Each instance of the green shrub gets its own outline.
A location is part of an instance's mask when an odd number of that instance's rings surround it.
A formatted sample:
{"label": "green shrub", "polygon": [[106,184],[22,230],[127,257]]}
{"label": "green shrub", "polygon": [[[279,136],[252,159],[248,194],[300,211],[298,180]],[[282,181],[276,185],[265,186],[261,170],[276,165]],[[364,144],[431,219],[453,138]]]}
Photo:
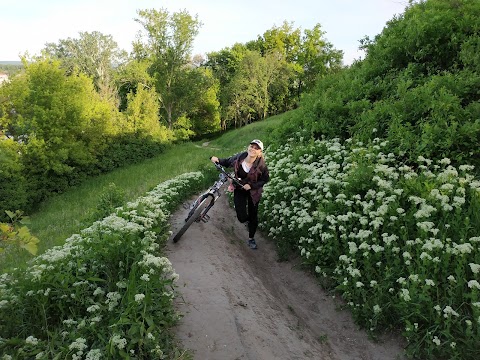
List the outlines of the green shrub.
{"label": "green shrub", "polygon": [[116,210],[116,212],[67,239],[63,246],[51,248],[30,262],[30,268],[3,274],[0,278],[0,353],[15,359],[88,358],[118,359],[123,358],[149,359],[156,358],[175,358],[178,350],[171,328],[179,318],[173,304],[177,277],[168,259],[159,255],[160,247],[169,235],[168,219],[170,212],[178,206],[180,202],[197,190],[203,180],[201,173],[187,173],[159,185],[144,196]]}
{"label": "green shrub", "polygon": [[147,159],[157,155],[163,152],[165,148],[165,144],[158,141],[150,137],[141,137],[134,134],[125,134],[113,137],[108,139],[106,149],[99,155],[97,172],[107,172],[125,165],[135,163],[141,160]]}
{"label": "green shrub", "polygon": [[110,183],[107,187],[104,188],[102,193],[99,197],[98,203],[95,207],[94,211],[88,216],[87,215],[86,219],[82,222],[87,224],[104,218],[113,213],[114,213],[115,209],[123,205],[125,201],[125,192],[121,189],[117,187],[114,183]]}
{"label": "green shrub", "polygon": [[294,135],[291,141],[274,151],[269,152],[268,163],[272,176],[265,188],[261,209],[262,225],[276,241],[279,249],[297,249],[304,263],[340,292],[351,310],[357,322],[374,334],[385,328],[401,329],[408,342],[407,355],[422,359],[477,359],[480,337],[480,180],[472,175],[472,165],[453,166],[449,158],[433,161],[419,155],[413,167],[402,163],[397,155],[389,151],[387,142],[375,139],[368,145],[349,140],[344,143],[338,139],[306,142]]}
{"label": "green shrub", "polygon": [[345,140],[349,138],[365,142],[378,138],[388,140],[389,149],[413,163],[419,155],[435,160],[447,157],[455,164],[470,163],[480,170],[480,151],[478,145],[480,138],[479,88],[480,84],[480,46],[479,35],[480,1],[427,0],[410,4],[403,14],[389,21],[383,31],[373,39],[364,39],[365,58],[336,74],[321,77],[312,93],[303,97],[299,111],[283,127],[278,144],[290,137],[293,129],[304,128],[313,139],[319,139],[323,136]]}
{"label": "green shrub", "polygon": [[23,167],[20,161],[19,151],[21,146],[12,140],[6,139],[0,141],[0,221],[6,221],[7,217],[4,210],[16,211],[14,210],[25,210],[27,206],[29,194],[27,190],[27,182],[23,173]]}

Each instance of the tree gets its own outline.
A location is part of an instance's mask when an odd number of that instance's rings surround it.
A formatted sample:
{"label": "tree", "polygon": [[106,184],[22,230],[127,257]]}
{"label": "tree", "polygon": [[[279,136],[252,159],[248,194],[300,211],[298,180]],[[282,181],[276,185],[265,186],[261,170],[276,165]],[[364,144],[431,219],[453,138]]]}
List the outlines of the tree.
{"label": "tree", "polygon": [[204,64],[212,70],[213,74],[219,81],[221,87],[226,86],[230,81],[238,70],[240,63],[248,51],[245,45],[238,43],[229,48],[225,48],[217,52],[211,52],[207,54],[208,61]]}
{"label": "tree", "polygon": [[[217,52],[212,52],[207,54],[208,61],[204,64],[207,68],[211,69],[213,76],[218,80],[219,84],[218,96],[220,105],[221,119],[221,129],[225,130],[230,120],[239,116],[237,112],[232,110],[229,104],[233,101],[238,103],[238,97],[242,95],[236,96],[237,100],[233,100],[232,97],[235,91],[237,81],[234,81],[241,62],[248,50],[244,44],[236,43],[230,48],[225,48]],[[235,119],[235,125],[237,122]]]}
{"label": "tree", "polygon": [[148,89],[143,86],[139,86],[136,90],[136,93],[130,92],[127,96],[127,108],[124,113],[126,121],[126,125],[123,132],[128,133],[133,133],[139,137],[148,135],[157,138],[164,138],[161,140],[166,140],[166,133],[161,131],[161,127],[158,118],[159,105],[155,89]]}
{"label": "tree", "polygon": [[298,61],[298,57],[302,47],[301,38],[301,31],[299,28],[295,29],[293,27],[293,22],[291,23],[284,21],[281,27],[277,27],[275,26],[264,32],[262,39],[263,45],[262,55],[273,52],[278,52],[282,54],[287,62],[294,63]]}
{"label": "tree", "polygon": [[220,104],[218,99],[219,87],[219,83],[217,79],[215,79],[210,69],[200,68],[195,68],[190,73],[193,78],[189,83],[196,86],[191,93],[193,95],[192,99],[192,110],[190,110],[188,114],[192,121],[192,128],[196,135],[206,134],[220,130]]}
{"label": "tree", "polygon": [[12,139],[0,139],[0,193],[0,222],[7,220],[5,210],[12,210],[25,209],[28,201],[27,188],[27,181],[23,175],[23,166],[20,158],[22,149],[22,145]]}
{"label": "tree", "polygon": [[[151,63],[148,59],[140,60],[133,59],[120,65],[114,75],[114,82],[119,98],[119,110],[124,111],[127,107],[127,97],[131,92],[136,93],[138,87],[155,89],[154,79],[153,79],[148,72]],[[160,100],[157,93],[156,97],[158,101]],[[157,113],[157,118],[160,116]]]}
{"label": "tree", "polygon": [[[34,189],[42,189],[42,193],[62,190],[70,183],[74,182],[84,168],[95,164],[97,155],[105,147],[105,135],[116,133],[115,122],[115,114],[110,104],[104,100],[96,93],[91,79],[80,73],[67,76],[59,61],[46,59],[28,64],[24,58],[25,74],[12,80],[2,91],[5,100],[2,104],[2,123],[8,124],[12,139],[23,144],[22,161],[30,187]],[[44,194],[37,194],[33,201],[39,200]]]}
{"label": "tree", "polygon": [[112,86],[112,74],[117,66],[125,61],[126,57],[126,52],[119,49],[117,44],[113,39],[111,35],[105,35],[99,32],[95,31],[91,33],[87,32],[79,32],[79,39],[74,39],[70,38],[58,41],[58,44],[52,43],[47,43],[45,48],[44,53],[60,60],[69,74],[74,73],[77,69],[88,76],[93,79],[96,90],[100,93],[102,97],[114,101],[116,94]]}
{"label": "tree", "polygon": [[342,66],[343,52],[338,50],[334,49],[332,44],[323,39],[324,32],[321,29],[321,24],[316,24],[312,30],[305,30],[302,39],[302,44],[298,56],[298,63],[302,70],[300,77],[299,89],[299,93],[303,91],[308,92],[312,90],[318,78],[322,77],[332,72],[338,71]]}
{"label": "tree", "polygon": [[[271,51],[262,57],[258,52],[252,51],[248,51],[239,66],[236,76],[235,82],[232,83],[231,94],[236,94],[233,102],[238,104],[239,99],[242,98],[248,102],[248,107],[243,106],[243,109],[249,108],[254,110],[254,114],[249,113],[248,122],[253,115],[258,121],[267,117],[271,108],[271,103],[272,95],[276,91],[278,95],[288,87],[288,80],[291,74],[283,55],[279,52],[275,51]],[[246,95],[241,98],[239,91]]]}
{"label": "tree", "polygon": [[[198,32],[201,23],[197,20],[197,16],[193,17],[184,10],[170,15],[166,9],[138,10],[139,18],[135,20],[143,26],[145,31],[134,44],[134,52],[136,59],[148,59],[152,62],[148,71],[154,80],[155,86],[160,97],[161,105],[168,127],[172,128],[174,121],[189,109],[179,108],[178,104],[182,103],[180,96],[187,96],[188,88],[179,88],[178,79],[185,78],[184,74],[188,67],[193,46],[193,41]],[[146,38],[145,42],[141,41]]]}
{"label": "tree", "polygon": [[248,89],[249,83],[247,78],[238,73],[232,79],[223,90],[227,95],[229,101],[225,108],[224,117],[222,117],[222,122],[221,126],[224,131],[232,123],[235,128],[245,125],[249,123],[254,112],[252,105],[254,100],[252,94],[244,90]]}

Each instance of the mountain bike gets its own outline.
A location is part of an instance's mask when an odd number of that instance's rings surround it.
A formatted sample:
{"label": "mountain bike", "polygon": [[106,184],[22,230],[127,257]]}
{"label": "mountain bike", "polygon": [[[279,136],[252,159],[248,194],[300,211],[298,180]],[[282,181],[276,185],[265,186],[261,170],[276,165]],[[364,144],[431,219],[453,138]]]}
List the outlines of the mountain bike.
{"label": "mountain bike", "polygon": [[220,189],[229,179],[237,185],[243,187],[243,184],[231,174],[225,171],[225,170],[219,163],[214,163],[215,167],[220,173],[219,178],[207,191],[202,194],[190,205],[188,214],[185,219],[185,223],[172,238],[172,242],[176,243],[190,226],[195,222],[207,222],[209,218],[207,214],[221,194]]}

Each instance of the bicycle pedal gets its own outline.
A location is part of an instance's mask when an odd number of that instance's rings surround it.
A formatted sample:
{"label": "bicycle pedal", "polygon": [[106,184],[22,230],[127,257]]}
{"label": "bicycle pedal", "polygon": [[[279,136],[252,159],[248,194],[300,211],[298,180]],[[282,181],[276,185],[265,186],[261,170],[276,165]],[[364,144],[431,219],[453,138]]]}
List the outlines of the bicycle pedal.
{"label": "bicycle pedal", "polygon": [[206,223],[208,222],[210,218],[209,216],[205,214],[201,219],[202,222]]}

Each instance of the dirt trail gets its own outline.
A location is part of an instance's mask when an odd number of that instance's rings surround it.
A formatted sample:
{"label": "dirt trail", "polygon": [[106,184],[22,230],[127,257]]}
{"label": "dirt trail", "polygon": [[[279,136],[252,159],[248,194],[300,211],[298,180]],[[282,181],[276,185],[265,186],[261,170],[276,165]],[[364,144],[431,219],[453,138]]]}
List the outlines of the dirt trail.
{"label": "dirt trail", "polygon": [[[320,288],[314,277],[295,266],[295,262],[278,262],[273,242],[257,232],[258,251],[249,249],[245,241],[247,234],[246,228],[236,220],[234,210],[230,207],[226,196],[221,196],[210,212],[211,220],[207,223],[194,223],[176,244],[170,242],[167,246],[167,255],[180,277],[179,282],[181,296],[177,304],[180,311],[185,314],[176,331],[185,348],[193,350],[195,360],[231,360],[242,359],[256,360],[295,359],[356,360],[360,359],[383,360],[403,359],[402,352],[403,345],[399,338],[389,337],[378,343],[371,342],[364,331],[358,330],[347,310],[338,310],[342,300],[333,298]],[[178,228],[184,221],[186,210],[181,207],[171,218],[173,229]]]}

